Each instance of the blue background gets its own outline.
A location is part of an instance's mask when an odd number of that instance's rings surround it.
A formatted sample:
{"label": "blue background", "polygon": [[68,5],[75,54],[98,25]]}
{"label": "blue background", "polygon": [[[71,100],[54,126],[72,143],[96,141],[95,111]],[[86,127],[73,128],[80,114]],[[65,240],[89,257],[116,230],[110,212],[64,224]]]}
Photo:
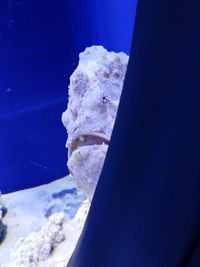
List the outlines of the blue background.
{"label": "blue background", "polygon": [[61,122],[61,115],[67,105],[67,88],[69,81],[69,77],[78,64],[78,54],[88,46],[96,44],[105,46],[108,50],[129,52],[136,4],[136,0],[117,0],[75,1],[53,0],[49,1],[39,0],[14,1],[2,0],[0,4],[0,189],[4,193],[39,185],[64,176],[68,173],[66,165],[67,157],[67,151],[65,147],[66,132]]}

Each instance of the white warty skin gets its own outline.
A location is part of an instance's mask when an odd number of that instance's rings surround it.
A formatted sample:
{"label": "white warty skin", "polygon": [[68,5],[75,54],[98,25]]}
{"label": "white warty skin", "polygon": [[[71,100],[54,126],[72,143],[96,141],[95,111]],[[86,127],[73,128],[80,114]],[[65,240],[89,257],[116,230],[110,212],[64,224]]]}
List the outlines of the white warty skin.
{"label": "white warty skin", "polygon": [[102,169],[111,135],[116,116],[123,85],[129,57],[123,52],[117,53],[113,52],[109,52],[101,46],[94,46],[86,48],[84,52],[80,53],[78,66],[71,76],[70,79],[67,110],[62,114],[62,121],[67,131],[68,135],[66,146],[68,149],[68,160],[67,165],[70,172],[76,181],[78,189],[82,190],[91,201],[93,195]]}

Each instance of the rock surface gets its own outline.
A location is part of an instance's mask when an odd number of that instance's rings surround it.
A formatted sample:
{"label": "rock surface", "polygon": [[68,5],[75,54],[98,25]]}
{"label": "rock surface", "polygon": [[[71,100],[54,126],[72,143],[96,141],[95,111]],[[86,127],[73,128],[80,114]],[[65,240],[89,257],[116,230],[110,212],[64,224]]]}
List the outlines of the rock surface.
{"label": "rock surface", "polygon": [[29,234],[27,238],[21,238],[16,244],[11,252],[10,257],[10,261],[9,266],[22,267],[20,266],[32,267],[36,267],[40,261],[45,261],[50,255],[55,247],[65,239],[62,229],[62,225],[64,221],[64,213],[58,213],[53,215],[49,218],[49,222],[44,226],[42,228],[39,232],[33,232]]}
{"label": "rock surface", "polygon": [[3,235],[5,227],[3,223],[2,218],[0,218],[0,245],[3,239]]}
{"label": "rock surface", "polygon": [[90,207],[90,203],[88,199],[84,201],[83,202],[81,206],[77,212],[75,217],[74,220],[79,226],[79,228],[82,228],[86,220]]}
{"label": "rock surface", "polygon": [[6,230],[7,228],[5,224],[3,224],[3,218],[5,215],[7,211],[5,207],[4,208],[1,196],[1,191],[0,194],[0,245],[1,243],[4,239],[6,234]]}
{"label": "rock surface", "polygon": [[84,52],[80,53],[78,66],[70,77],[69,94],[69,99],[67,109],[62,116],[62,122],[67,130],[68,136],[66,145],[68,149],[68,167],[70,172],[76,181],[78,189],[82,190],[90,200],[93,195],[99,178],[106,154],[111,135],[117,112],[119,102],[128,62],[128,57],[124,52],[119,53],[109,52],[101,46],[94,46],[86,48]]}
{"label": "rock surface", "polygon": [[[86,213],[82,210],[78,221],[74,218],[77,218],[76,214],[79,209],[83,209],[81,204],[85,199],[83,193],[76,190],[74,180],[71,175],[60,179],[59,179],[48,184],[37,187],[2,195],[3,202],[7,209],[7,214],[3,218],[3,222],[7,225],[8,229],[6,237],[0,246],[0,267],[49,267],[51,266],[66,267],[68,261],[75,247],[83,226]],[[38,236],[39,232],[41,237],[46,231],[48,227],[49,234],[56,231],[57,238],[52,240],[56,246],[52,245],[51,252],[49,255],[49,245],[44,242],[44,238],[40,238]],[[38,260],[43,258],[46,260],[39,260],[35,262],[30,262],[30,260],[24,261],[33,251],[38,252]],[[66,238],[58,245],[55,241],[59,241],[58,229],[62,226],[62,232]],[[33,240],[31,244],[29,244],[29,240]],[[84,218],[81,217],[81,213],[84,217]],[[44,232],[44,226],[46,230]]]}

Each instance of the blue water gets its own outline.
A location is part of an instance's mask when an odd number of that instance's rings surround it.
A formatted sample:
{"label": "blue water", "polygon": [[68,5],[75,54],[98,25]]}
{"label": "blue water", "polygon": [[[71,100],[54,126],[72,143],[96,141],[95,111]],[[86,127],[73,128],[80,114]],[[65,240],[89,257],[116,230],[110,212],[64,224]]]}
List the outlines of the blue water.
{"label": "blue water", "polygon": [[0,189],[5,193],[46,183],[69,173],[66,167],[67,151],[65,147],[66,137],[66,132],[61,122],[61,115],[67,105],[67,88],[69,81],[69,77],[78,63],[78,54],[87,46],[98,44],[104,45],[109,50],[129,52],[135,8],[135,0],[127,0],[125,4],[124,0],[98,0],[94,1],[88,0],[53,0],[49,1],[41,0],[12,0],[8,1],[1,1],[0,6]]}

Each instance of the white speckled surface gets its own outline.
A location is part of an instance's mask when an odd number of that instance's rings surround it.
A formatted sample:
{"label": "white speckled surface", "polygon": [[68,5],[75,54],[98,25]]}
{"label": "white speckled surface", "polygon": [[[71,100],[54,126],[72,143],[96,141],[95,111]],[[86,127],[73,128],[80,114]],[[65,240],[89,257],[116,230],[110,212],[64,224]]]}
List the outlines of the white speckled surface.
{"label": "white speckled surface", "polygon": [[70,172],[76,180],[77,186],[80,190],[84,191],[88,198],[92,199],[101,171],[105,158],[117,112],[128,62],[129,57],[123,52],[117,53],[108,51],[102,46],[92,46],[86,48],[79,56],[79,64],[71,76],[70,81],[68,94],[69,94],[67,110],[62,114],[62,121],[68,133],[68,137],[66,145],[68,149],[68,168]]}

